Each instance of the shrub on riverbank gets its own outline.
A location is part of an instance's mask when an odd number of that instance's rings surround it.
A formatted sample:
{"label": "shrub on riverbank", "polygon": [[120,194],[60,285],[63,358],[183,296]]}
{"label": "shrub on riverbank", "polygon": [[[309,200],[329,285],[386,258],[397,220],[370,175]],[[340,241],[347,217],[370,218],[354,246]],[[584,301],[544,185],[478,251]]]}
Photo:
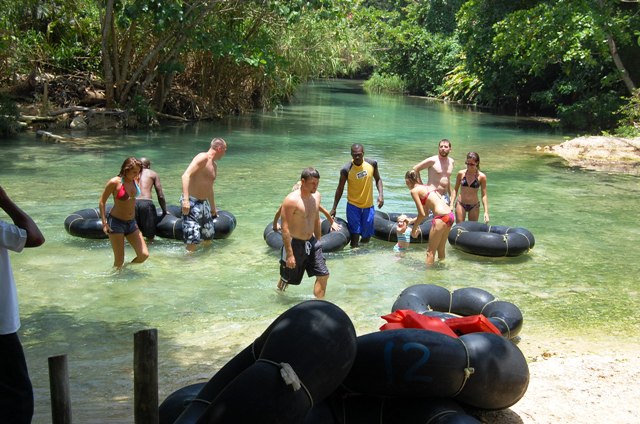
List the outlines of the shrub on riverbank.
{"label": "shrub on riverbank", "polygon": [[374,73],[363,85],[364,90],[370,93],[381,94],[381,93],[392,94],[403,94],[406,89],[406,84],[402,78],[396,75],[380,74]]}

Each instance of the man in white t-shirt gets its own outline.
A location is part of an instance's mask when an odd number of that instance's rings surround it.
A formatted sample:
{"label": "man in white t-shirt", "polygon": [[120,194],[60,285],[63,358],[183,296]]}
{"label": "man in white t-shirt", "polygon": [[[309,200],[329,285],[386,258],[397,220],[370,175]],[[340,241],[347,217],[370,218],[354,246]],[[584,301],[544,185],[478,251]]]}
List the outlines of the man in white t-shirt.
{"label": "man in white t-shirt", "polygon": [[21,252],[24,247],[36,247],[42,245],[46,240],[33,220],[12,201],[0,185],[0,207],[14,223],[10,223],[0,220],[0,412],[3,422],[15,424],[31,423],[34,408],[33,391],[29,377],[23,349],[17,334],[20,324],[16,285],[14,280],[8,251]]}

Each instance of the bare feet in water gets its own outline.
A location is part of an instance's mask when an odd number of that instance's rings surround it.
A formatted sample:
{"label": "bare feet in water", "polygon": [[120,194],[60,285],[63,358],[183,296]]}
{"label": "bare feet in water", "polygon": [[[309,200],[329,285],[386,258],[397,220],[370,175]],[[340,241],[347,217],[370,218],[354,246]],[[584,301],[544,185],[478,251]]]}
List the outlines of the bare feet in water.
{"label": "bare feet in water", "polygon": [[283,282],[281,279],[280,279],[277,285],[277,290],[281,292],[284,292],[288,286],[288,284]]}

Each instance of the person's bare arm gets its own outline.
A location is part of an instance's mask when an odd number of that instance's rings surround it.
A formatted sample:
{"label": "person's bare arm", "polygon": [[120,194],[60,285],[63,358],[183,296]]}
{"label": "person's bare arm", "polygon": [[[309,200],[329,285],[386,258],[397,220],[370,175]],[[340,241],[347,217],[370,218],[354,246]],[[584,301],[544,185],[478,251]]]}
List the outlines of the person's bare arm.
{"label": "person's bare arm", "polygon": [[159,175],[156,173],[154,180],[154,187],[155,189],[158,202],[163,212],[163,216],[167,214],[167,210],[165,197],[163,191]]}
{"label": "person's bare arm", "polygon": [[293,216],[296,206],[296,202],[287,196],[281,206],[281,221],[283,244],[286,255],[286,266],[289,268],[295,268],[296,264],[295,256],[294,256],[291,243],[292,239],[289,226],[290,222],[293,222]]}
{"label": "person's bare arm", "polygon": [[383,184],[381,177],[379,173],[379,172],[377,165],[374,169],[374,179],[376,182],[376,184],[378,192],[378,208],[380,208],[384,205]]}
{"label": "person's bare arm", "polygon": [[1,186],[0,187],[0,208],[4,210],[16,226],[22,229],[28,234],[25,243],[24,247],[37,247],[41,245],[45,242],[45,238],[36,223],[30,216],[14,203]]}
{"label": "person's bare arm", "polygon": [[489,215],[488,204],[487,187],[486,176],[482,175],[479,179],[481,187],[481,196],[484,212],[484,220],[485,224],[488,224],[490,220]]}
{"label": "person's bare arm", "polygon": [[416,173],[418,182],[423,185],[423,182],[421,178],[420,171],[431,167],[435,164],[435,158],[436,157],[432,156],[428,158],[417,164],[412,168]]}
{"label": "person's bare arm", "polygon": [[281,205],[276,212],[274,216],[273,223],[273,229],[274,231],[278,231],[280,228],[278,221],[279,221],[281,215],[282,205]]}
{"label": "person's bare arm", "polygon": [[321,196],[319,192],[317,192],[314,196],[317,206],[315,213],[315,217],[314,234],[317,240],[320,240],[322,236],[320,215],[319,217],[319,215],[321,206],[320,204],[321,200]]}
{"label": "person's bare arm", "polygon": [[317,240],[320,240],[322,236],[321,226],[321,222],[319,214],[319,210],[316,214],[315,221],[314,234]]}
{"label": "person's bare arm", "polygon": [[415,238],[417,237],[420,230],[419,227],[423,220],[426,216],[426,212],[419,197],[417,190],[412,190],[411,193],[413,199],[416,205],[417,210],[418,214],[414,221],[411,236]]}
{"label": "person's bare arm", "polygon": [[209,195],[209,200],[211,208],[211,213],[213,218],[215,218],[217,217],[217,213],[218,211],[215,202],[213,186],[212,185]]}
{"label": "person's bare arm", "polygon": [[108,223],[106,216],[106,204],[109,198],[113,193],[117,184],[116,180],[112,178],[107,183],[99,200],[99,208],[103,231],[106,235],[112,231]]}
{"label": "person's bare arm", "polygon": [[455,204],[456,198],[459,193],[461,182],[462,175],[464,174],[464,171],[460,171],[456,176],[456,181],[455,186],[450,196],[450,205],[453,209]]}
{"label": "person's bare arm", "polygon": [[340,229],[341,228],[340,224],[337,223],[331,215],[329,211],[321,205],[319,205],[319,212],[321,212],[326,218],[330,223],[331,227],[331,231],[336,231]]}
{"label": "person's bare arm", "polygon": [[336,189],[334,197],[334,202],[331,210],[330,213],[331,216],[335,217],[336,213],[336,209],[339,202],[343,194],[345,184],[347,180],[347,176],[343,174],[341,172],[338,186]]}

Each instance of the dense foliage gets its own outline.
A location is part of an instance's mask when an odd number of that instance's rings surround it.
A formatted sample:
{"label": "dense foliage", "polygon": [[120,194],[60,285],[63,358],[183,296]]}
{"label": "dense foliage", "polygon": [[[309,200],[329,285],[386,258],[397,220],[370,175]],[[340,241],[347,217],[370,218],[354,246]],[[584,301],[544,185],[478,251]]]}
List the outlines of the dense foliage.
{"label": "dense foliage", "polygon": [[[37,100],[42,98],[44,75],[84,74],[104,95],[98,99],[111,107],[127,107],[149,117],[154,111],[198,120],[258,108],[269,108],[291,96],[298,84],[319,77],[372,77],[366,86],[375,91],[403,92],[489,106],[503,111],[556,116],[564,126],[586,131],[610,130],[620,125],[626,134],[638,131],[637,109],[640,78],[640,2],[633,0],[288,0],[165,1],[137,0],[0,0],[0,86],[17,87],[26,78]],[[24,95],[24,90],[13,89],[13,95]]]}

